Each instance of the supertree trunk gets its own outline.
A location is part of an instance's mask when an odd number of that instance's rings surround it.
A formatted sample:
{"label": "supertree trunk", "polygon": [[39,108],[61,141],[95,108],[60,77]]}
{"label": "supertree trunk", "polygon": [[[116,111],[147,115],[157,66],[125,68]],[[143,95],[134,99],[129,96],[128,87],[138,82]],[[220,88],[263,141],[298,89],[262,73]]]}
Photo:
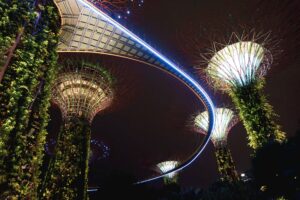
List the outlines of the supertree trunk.
{"label": "supertree trunk", "polygon": [[[37,189],[40,182],[39,178],[41,165],[43,157],[43,150],[46,134],[46,128],[48,121],[48,115],[47,111],[49,106],[50,90],[50,86],[57,70],[56,65],[57,56],[56,53],[56,48],[58,41],[58,27],[57,23],[58,19],[55,8],[50,1],[44,1],[43,4],[39,4],[39,21],[35,13],[28,12],[24,7],[13,7],[21,10],[14,19],[12,19],[11,25],[16,24],[16,27],[24,22],[23,20],[15,22],[21,14],[28,13],[27,25],[17,47],[12,60],[11,60],[0,85],[0,189],[0,199],[37,199]],[[32,5],[30,1],[6,1],[14,5],[19,6],[24,4]],[[9,32],[1,32],[5,35]]]}
{"label": "supertree trunk", "polygon": [[223,145],[217,144],[219,145],[215,145],[216,151],[215,149],[215,154],[217,161],[218,170],[222,181],[227,182],[235,182],[239,180],[238,174],[237,173],[235,167],[230,151],[227,146],[228,145],[221,144]]}
{"label": "supertree trunk", "polygon": [[69,119],[65,122],[64,126],[58,137],[54,156],[50,162],[48,170],[42,187],[40,192],[42,196],[41,199],[58,199],[73,200],[78,199],[83,200],[87,199],[87,193],[88,163],[90,148],[90,124],[87,120],[74,117]]}
{"label": "supertree trunk", "polygon": [[40,190],[41,198],[46,199],[68,199],[73,200],[78,199],[82,200],[86,199],[88,171],[88,165],[90,146],[90,124],[96,113],[106,108],[111,102],[113,94],[111,87],[112,80],[110,74],[105,70],[96,64],[88,63],[83,60],[72,61],[68,60],[60,64],[61,68],[52,87],[52,97],[54,102],[60,107],[64,121],[64,125],[62,130],[59,135],[53,158],[50,162]]}
{"label": "supertree trunk", "polygon": [[281,130],[280,132],[280,127],[276,124],[272,118],[275,116],[271,105],[267,101],[263,94],[262,89],[264,85],[264,81],[265,80],[261,79],[253,82],[246,86],[233,88],[233,90],[229,92],[230,95],[239,112],[240,119],[241,119],[248,134],[249,144],[255,150],[262,147],[266,144],[270,142],[280,142],[285,140],[285,135]]}
{"label": "supertree trunk", "polygon": [[178,183],[178,178],[179,178],[177,173],[175,174],[171,177],[164,177],[163,180],[165,185],[179,184]]}

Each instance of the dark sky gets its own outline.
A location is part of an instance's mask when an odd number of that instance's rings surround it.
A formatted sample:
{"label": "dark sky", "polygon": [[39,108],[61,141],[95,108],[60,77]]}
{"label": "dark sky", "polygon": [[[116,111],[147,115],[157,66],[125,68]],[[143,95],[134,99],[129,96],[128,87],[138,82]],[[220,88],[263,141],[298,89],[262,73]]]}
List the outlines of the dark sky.
{"label": "dark sky", "polygon": [[[201,63],[201,57],[195,54],[193,41],[199,36],[200,46],[196,49],[203,53],[208,46],[210,38],[226,39],[226,34],[236,27],[243,25],[264,31],[271,30],[273,35],[280,40],[279,50],[283,52],[275,58],[275,62],[266,77],[267,84],[265,90],[268,99],[279,117],[279,122],[290,137],[299,129],[300,119],[300,64],[298,51],[300,34],[299,15],[300,9],[298,0],[286,2],[278,0],[258,1],[246,0],[146,0],[143,8],[124,24],[168,57],[183,66],[192,76],[197,77],[192,66]],[[131,61],[101,56],[91,56],[87,58],[106,63],[105,65],[119,81],[115,85],[116,95],[116,100],[109,109],[96,116],[92,125],[92,137],[103,141],[111,148],[110,157],[106,160],[96,163],[91,166],[90,182],[97,184],[106,170],[121,169],[136,176],[141,179],[155,175],[153,165],[158,162],[169,159],[186,159],[196,148],[201,142],[202,137],[189,129],[187,125],[193,114],[204,109],[202,104],[189,89],[176,79],[157,69]],[[196,186],[205,187],[217,179],[218,175],[213,150],[213,145],[210,143],[202,155],[195,163],[180,174],[180,182],[186,186]],[[228,142],[238,171],[242,172],[250,168],[250,155],[251,151],[247,146],[246,133],[240,122],[230,133]],[[212,90],[203,80],[199,79],[202,84],[204,84],[216,105],[231,104],[226,96]],[[58,128],[59,112],[53,106],[50,128],[52,133],[56,132]]]}

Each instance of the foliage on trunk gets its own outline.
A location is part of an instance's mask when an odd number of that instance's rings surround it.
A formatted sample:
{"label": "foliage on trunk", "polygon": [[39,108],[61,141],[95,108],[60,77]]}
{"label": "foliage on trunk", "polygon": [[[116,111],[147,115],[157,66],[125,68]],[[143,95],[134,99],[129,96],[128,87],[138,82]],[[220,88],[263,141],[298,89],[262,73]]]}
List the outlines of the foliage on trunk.
{"label": "foliage on trunk", "polygon": [[226,145],[221,145],[216,147],[215,154],[217,160],[218,170],[220,174],[221,180],[225,182],[235,182],[239,180],[239,179],[238,175],[235,169],[234,163],[229,149],[228,149]]}
{"label": "foliage on trunk", "polygon": [[262,79],[246,86],[235,88],[230,92],[230,95],[239,112],[240,119],[241,119],[245,127],[248,134],[249,144],[253,149],[257,149],[262,147],[266,144],[270,142],[281,142],[285,139],[285,135],[280,129],[280,128],[272,118],[276,116],[271,105],[267,101],[265,97],[262,92],[262,89],[264,85],[264,80]]}
{"label": "foliage on trunk", "polygon": [[0,36],[0,72],[7,59],[7,55],[10,49],[16,41],[17,34],[19,33],[25,24],[31,24],[36,17],[36,13],[32,11],[34,7],[34,0],[22,1],[10,0],[0,1]]}
{"label": "foliage on trunk", "polygon": [[10,1],[1,1],[0,6],[3,12],[0,12],[1,20],[0,26],[2,27],[0,36],[14,38],[17,30],[23,26],[24,32],[11,60],[0,85],[0,184],[1,190],[0,197],[4,199],[37,199],[37,190],[39,183],[40,167],[43,157],[43,150],[46,134],[46,128],[49,118],[48,113],[50,94],[50,88],[57,69],[56,61],[57,61],[56,47],[58,43],[58,15],[51,1],[45,1],[47,5],[34,4],[34,1]]}
{"label": "foliage on trunk", "polygon": [[49,166],[41,191],[42,199],[61,199],[70,200],[81,199],[83,200],[88,198],[86,193],[87,189],[88,163],[90,147],[90,125],[88,121],[84,119],[73,117],[65,122],[64,126],[58,137],[54,156],[50,162]]}

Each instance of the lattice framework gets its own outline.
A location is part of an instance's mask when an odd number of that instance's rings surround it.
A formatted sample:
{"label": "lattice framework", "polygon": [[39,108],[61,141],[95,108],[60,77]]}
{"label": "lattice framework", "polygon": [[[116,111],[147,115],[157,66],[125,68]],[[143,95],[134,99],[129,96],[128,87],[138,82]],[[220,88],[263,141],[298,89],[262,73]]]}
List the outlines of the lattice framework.
{"label": "lattice framework", "polygon": [[[205,57],[206,61],[208,64],[206,71],[209,75],[209,81],[217,88],[223,90],[229,90],[233,87],[240,87],[248,85],[260,78],[266,75],[267,72],[270,68],[270,66],[273,61],[273,56],[268,48],[272,48],[272,46],[269,47],[269,43],[276,42],[270,40],[269,33],[263,34],[252,32],[248,34],[243,34],[239,37],[237,34],[233,33],[228,44],[224,44],[214,43],[213,47],[209,55],[213,55],[210,57]],[[275,49],[271,49],[272,51]]]}
{"label": "lattice framework", "polygon": [[60,108],[65,119],[76,116],[77,117],[83,117],[91,121],[96,113],[106,108],[111,102],[113,94],[111,87],[111,83],[112,81],[107,72],[102,69],[98,68],[86,63],[81,63],[77,64],[71,63],[66,63],[62,68],[58,76],[52,89],[52,94],[54,102],[56,102]]}
{"label": "lattice framework", "polygon": [[[59,51],[64,52],[72,52],[76,51],[85,52],[94,52],[118,56],[136,60],[158,66],[165,66],[165,64],[158,59],[156,55],[155,55],[142,45],[137,42],[130,36],[111,23],[105,18],[101,16],[88,7],[82,5],[82,3],[78,0],[55,0],[56,3],[61,13],[62,21],[62,30],[60,36]],[[92,1],[91,5],[94,5]],[[100,9],[99,12],[103,12]]]}

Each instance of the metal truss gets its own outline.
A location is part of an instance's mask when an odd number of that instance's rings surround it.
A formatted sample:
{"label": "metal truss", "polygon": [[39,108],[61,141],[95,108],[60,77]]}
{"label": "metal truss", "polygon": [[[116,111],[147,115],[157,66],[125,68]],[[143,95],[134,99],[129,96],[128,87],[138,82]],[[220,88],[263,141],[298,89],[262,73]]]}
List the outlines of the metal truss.
{"label": "metal truss", "polygon": [[93,67],[88,66],[84,64],[82,66],[78,66],[71,64],[66,64],[62,69],[58,75],[52,89],[52,95],[54,102],[56,102],[60,108],[62,112],[64,120],[73,117],[82,117],[87,119],[91,122],[96,113],[106,108],[111,102],[113,94],[110,83],[109,77],[98,69]]}
{"label": "metal truss", "polygon": [[62,19],[62,29],[60,37],[59,51],[66,52],[95,52],[133,59],[155,65],[165,65],[157,57],[146,48],[137,42],[130,36],[112,24],[106,19],[87,7],[82,5],[78,0],[55,0],[56,3],[60,11]]}

